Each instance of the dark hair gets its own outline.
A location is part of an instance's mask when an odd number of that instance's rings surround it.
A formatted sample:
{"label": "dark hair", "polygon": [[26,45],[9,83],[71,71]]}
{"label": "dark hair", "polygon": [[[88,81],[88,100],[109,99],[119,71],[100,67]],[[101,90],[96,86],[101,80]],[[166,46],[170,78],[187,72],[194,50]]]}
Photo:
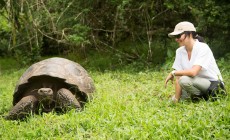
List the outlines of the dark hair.
{"label": "dark hair", "polygon": [[184,31],[185,37],[190,36],[188,35],[192,34],[192,36],[194,39],[198,39],[199,42],[205,42],[203,37],[199,36],[195,31]]}

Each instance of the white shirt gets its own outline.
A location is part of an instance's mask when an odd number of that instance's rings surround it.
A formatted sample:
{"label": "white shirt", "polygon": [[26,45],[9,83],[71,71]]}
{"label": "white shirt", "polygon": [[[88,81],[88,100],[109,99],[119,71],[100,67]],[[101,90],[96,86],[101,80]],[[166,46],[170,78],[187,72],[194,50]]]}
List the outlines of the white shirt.
{"label": "white shirt", "polygon": [[215,59],[211,50],[207,44],[200,42],[197,40],[194,45],[191,53],[191,57],[189,61],[188,56],[185,46],[183,46],[179,47],[176,51],[176,55],[174,63],[172,67],[173,68],[176,70],[184,70],[191,69],[193,65],[198,65],[202,67],[201,71],[199,72],[197,76],[201,77],[206,78],[211,81],[215,81],[219,80],[223,81],[220,71],[216,63]]}

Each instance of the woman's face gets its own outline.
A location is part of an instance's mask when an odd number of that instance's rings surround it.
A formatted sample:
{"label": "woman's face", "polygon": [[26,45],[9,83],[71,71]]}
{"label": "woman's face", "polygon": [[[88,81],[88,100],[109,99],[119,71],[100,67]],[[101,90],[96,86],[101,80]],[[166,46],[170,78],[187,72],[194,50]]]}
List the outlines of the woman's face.
{"label": "woman's face", "polygon": [[184,46],[185,45],[186,37],[184,33],[183,33],[179,35],[175,38],[176,43],[177,41],[179,45],[180,46]]}

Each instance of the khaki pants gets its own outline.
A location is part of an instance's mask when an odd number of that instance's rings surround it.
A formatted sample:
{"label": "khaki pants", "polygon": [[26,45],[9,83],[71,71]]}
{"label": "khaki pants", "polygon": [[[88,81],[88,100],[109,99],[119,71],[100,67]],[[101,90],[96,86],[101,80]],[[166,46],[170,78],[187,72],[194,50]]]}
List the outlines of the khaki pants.
{"label": "khaki pants", "polygon": [[182,93],[181,98],[183,100],[188,99],[192,97],[198,96],[202,96],[203,94],[207,94],[207,91],[211,83],[209,80],[204,78],[198,77],[181,76],[179,80],[179,83],[182,89]]}

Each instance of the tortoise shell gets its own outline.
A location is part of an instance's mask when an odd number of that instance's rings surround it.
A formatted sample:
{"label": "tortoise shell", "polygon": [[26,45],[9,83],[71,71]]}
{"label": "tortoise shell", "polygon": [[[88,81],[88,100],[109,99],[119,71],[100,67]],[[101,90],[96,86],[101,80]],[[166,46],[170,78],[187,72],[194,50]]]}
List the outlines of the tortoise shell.
{"label": "tortoise shell", "polygon": [[28,84],[35,81],[31,79],[41,78],[40,77],[52,78],[56,80],[58,82],[63,82],[63,84],[65,84],[75,88],[76,89],[86,98],[92,98],[92,95],[95,89],[93,81],[85,69],[79,64],[70,60],[63,58],[53,57],[55,58],[51,58],[43,60],[39,62],[35,63],[28,68],[20,78],[15,88],[14,93],[13,105],[20,101],[20,100],[23,96],[25,91],[30,87],[27,87],[31,84]]}

